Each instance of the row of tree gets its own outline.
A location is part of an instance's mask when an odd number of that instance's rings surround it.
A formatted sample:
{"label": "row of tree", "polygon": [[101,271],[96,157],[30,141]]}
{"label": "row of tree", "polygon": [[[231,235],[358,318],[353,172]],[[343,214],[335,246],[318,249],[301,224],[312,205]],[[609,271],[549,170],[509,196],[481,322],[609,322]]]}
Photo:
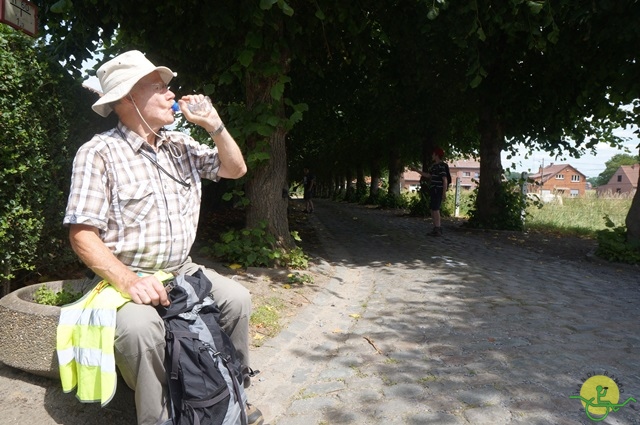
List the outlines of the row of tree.
{"label": "row of tree", "polygon": [[[292,246],[282,189],[288,186],[288,170],[311,164],[320,180],[335,182],[371,175],[374,182],[385,168],[394,179],[409,161],[427,163],[430,150],[438,144],[451,152],[480,156],[482,178],[476,205],[477,224],[499,225],[503,193],[501,153],[523,143],[533,150],[580,155],[604,141],[616,146],[619,142],[612,130],[638,122],[639,66],[636,47],[640,38],[640,3],[636,0],[553,1],[509,0],[501,2],[482,0],[382,0],[368,3],[335,1],[230,0],[206,4],[194,0],[136,1],[135,8],[126,0],[95,0],[83,2],[36,0],[48,52],[78,76],[83,62],[100,51],[107,56],[130,48],[143,49],[154,62],[165,64],[178,71],[177,94],[199,91],[212,95],[246,153],[250,172],[243,184],[248,197],[247,226],[254,227],[263,219],[282,246]],[[640,228],[627,219],[629,233],[640,241]],[[630,216],[640,217],[640,197],[635,198]]]}

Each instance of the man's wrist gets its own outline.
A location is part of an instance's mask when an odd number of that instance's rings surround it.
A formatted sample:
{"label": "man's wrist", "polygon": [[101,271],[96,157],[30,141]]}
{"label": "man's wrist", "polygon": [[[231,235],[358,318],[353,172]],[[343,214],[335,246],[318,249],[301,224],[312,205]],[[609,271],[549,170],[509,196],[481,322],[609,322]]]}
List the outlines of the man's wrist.
{"label": "man's wrist", "polygon": [[208,131],[209,135],[212,137],[214,137],[222,133],[222,132],[225,128],[225,127],[224,123],[221,122],[220,126],[214,130],[212,131]]}

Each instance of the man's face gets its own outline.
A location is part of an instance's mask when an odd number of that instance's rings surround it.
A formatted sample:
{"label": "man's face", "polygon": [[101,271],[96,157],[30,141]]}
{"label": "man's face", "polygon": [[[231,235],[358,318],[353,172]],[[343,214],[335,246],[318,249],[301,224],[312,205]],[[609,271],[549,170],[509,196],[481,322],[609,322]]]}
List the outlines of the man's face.
{"label": "man's face", "polygon": [[164,82],[158,72],[153,72],[140,80],[131,90],[130,95],[142,116],[151,128],[157,129],[174,122],[174,114],[172,107],[174,101],[175,95]]}

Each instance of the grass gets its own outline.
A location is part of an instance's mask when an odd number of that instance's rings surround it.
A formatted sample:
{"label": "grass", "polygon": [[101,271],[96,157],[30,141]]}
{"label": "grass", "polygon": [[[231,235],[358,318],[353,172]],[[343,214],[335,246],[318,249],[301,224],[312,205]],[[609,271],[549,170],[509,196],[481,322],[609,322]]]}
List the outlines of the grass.
{"label": "grass", "polygon": [[252,313],[250,320],[250,324],[255,333],[254,335],[260,335],[259,339],[254,336],[254,345],[260,346],[262,338],[275,336],[281,330],[280,316],[281,316],[280,312],[284,310],[285,306],[284,302],[276,297],[272,297],[265,300],[261,300],[255,303],[258,305]]}
{"label": "grass", "polygon": [[589,237],[595,237],[597,231],[606,228],[604,216],[608,216],[617,226],[623,225],[631,205],[632,199],[628,197],[599,198],[589,191],[586,196],[581,198],[564,198],[561,203],[546,203],[539,210],[536,206],[529,207],[526,225],[528,229],[537,230],[551,231],[578,236]]}

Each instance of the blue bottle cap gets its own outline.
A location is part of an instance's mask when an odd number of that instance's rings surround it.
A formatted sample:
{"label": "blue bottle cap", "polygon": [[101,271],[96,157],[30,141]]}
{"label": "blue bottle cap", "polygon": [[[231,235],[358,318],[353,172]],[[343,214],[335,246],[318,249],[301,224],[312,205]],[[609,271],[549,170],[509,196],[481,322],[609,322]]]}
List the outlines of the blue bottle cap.
{"label": "blue bottle cap", "polygon": [[175,112],[179,112],[181,111],[178,103],[176,102],[178,101],[174,101],[174,104],[172,106],[172,110]]}

